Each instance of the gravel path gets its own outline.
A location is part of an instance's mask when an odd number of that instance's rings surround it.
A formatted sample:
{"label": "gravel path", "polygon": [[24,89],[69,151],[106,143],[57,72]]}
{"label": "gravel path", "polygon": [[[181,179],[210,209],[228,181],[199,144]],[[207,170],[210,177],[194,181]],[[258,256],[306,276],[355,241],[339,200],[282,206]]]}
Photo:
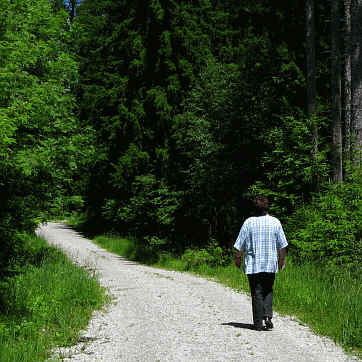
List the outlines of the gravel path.
{"label": "gravel path", "polygon": [[249,328],[252,322],[250,297],[213,282],[184,273],[156,269],[134,263],[104,250],[66,226],[58,223],[49,223],[38,228],[38,234],[46,238],[49,243],[57,245],[61,248],[78,263],[88,268],[95,268],[99,274],[100,283],[108,289],[113,299],[105,310],[96,312],[76,346],[65,349],[60,349],[54,352],[66,361],[151,361],[292,361],[352,361],[357,359],[348,356],[330,340],[316,336],[309,329],[286,317],[282,317],[276,314],[273,320],[275,327],[272,331],[257,332]]}

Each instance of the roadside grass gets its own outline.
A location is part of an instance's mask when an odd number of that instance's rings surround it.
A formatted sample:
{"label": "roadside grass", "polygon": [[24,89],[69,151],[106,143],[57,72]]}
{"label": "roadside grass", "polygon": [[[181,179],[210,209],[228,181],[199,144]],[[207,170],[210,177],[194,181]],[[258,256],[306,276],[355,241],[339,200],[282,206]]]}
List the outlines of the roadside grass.
{"label": "roadside grass", "polygon": [[[347,351],[352,352],[358,356],[362,357],[362,333],[361,329],[362,305],[361,280],[357,279],[340,269],[332,270],[313,263],[298,264],[292,257],[288,257],[286,269],[277,274],[275,285],[273,303],[276,311],[296,317],[300,323],[308,325],[315,333],[330,337]],[[102,247],[129,259],[157,267],[173,270],[190,272],[213,279],[236,290],[249,292],[248,280],[244,274],[232,264],[230,258],[225,260],[218,265],[212,265],[200,262],[200,251],[188,252],[186,256],[177,257],[168,253],[161,253],[156,257],[149,252],[140,252],[140,247],[136,242],[126,238],[100,235],[93,240]],[[195,263],[192,262],[192,255],[195,255]],[[201,252],[205,255],[205,249]]]}
{"label": "roadside grass", "polygon": [[0,362],[27,361],[43,361],[51,357],[51,349],[57,346],[68,346],[75,343],[79,335],[80,330],[86,327],[93,311],[100,308],[106,302],[107,298],[104,290],[100,287],[95,275],[88,273],[81,268],[75,265],[59,250],[46,244],[43,239],[31,235],[21,235],[24,240],[24,252],[10,274],[0,282],[1,299],[0,304]]}

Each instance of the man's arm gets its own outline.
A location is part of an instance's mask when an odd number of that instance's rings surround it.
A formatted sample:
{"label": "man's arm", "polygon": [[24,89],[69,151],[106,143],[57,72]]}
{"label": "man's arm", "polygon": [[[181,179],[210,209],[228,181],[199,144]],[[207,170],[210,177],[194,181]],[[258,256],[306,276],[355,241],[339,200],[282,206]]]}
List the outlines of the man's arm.
{"label": "man's arm", "polygon": [[286,247],[285,247],[278,250],[278,269],[281,270],[285,267],[286,251]]}
{"label": "man's arm", "polygon": [[237,268],[240,268],[241,266],[241,261],[243,253],[243,251],[235,250],[235,257],[234,261]]}
{"label": "man's arm", "polygon": [[244,254],[245,244],[247,236],[247,221],[245,221],[241,228],[237,239],[234,245],[235,251],[235,259],[234,261],[237,268],[240,268],[241,264],[242,255]]}

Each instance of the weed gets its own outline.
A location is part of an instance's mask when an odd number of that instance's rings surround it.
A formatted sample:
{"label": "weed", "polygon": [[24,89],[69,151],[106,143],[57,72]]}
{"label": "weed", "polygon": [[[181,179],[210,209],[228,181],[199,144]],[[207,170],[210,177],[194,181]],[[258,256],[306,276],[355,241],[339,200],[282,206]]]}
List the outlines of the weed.
{"label": "weed", "polygon": [[[16,265],[16,271],[1,283],[2,309],[0,316],[0,358],[1,362],[14,361],[43,361],[50,357],[50,350],[57,345],[70,345],[76,342],[80,330],[86,326],[94,309],[99,309],[106,299],[105,294],[95,278],[77,266],[71,263],[65,255],[56,248],[47,246],[45,241],[34,236],[26,235],[27,240],[31,248],[24,254],[32,256],[27,258],[28,263],[22,266]],[[32,258],[34,264],[29,263]]]}

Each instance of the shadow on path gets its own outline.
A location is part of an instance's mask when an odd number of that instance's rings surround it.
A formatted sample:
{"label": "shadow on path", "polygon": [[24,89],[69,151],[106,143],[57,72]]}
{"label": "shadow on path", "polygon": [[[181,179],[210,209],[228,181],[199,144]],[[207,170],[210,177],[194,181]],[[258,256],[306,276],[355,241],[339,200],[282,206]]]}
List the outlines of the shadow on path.
{"label": "shadow on path", "polygon": [[240,323],[236,322],[230,322],[226,323],[222,323],[221,325],[231,326],[237,328],[241,328],[246,329],[255,330],[255,328],[253,324]]}

